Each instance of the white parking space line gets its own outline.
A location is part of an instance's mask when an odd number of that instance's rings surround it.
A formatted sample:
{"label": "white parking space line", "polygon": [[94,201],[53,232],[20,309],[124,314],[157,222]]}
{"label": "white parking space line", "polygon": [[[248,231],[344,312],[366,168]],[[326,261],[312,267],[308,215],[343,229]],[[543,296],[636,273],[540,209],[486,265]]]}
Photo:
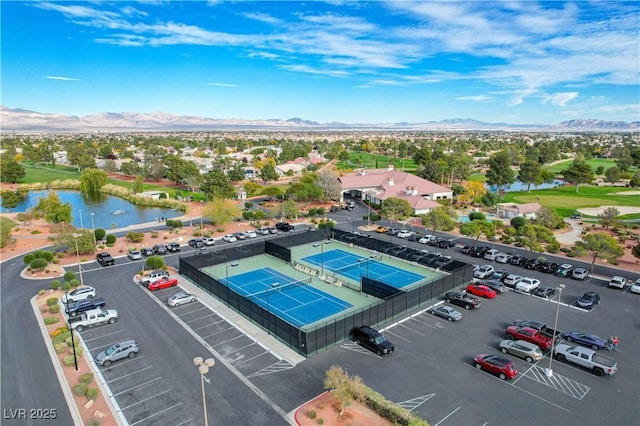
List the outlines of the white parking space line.
{"label": "white parking space line", "polygon": [[161,379],[161,377],[156,377],[158,378],[155,378],[146,382],[139,384],[130,388],[114,394],[112,394],[112,396],[116,396],[130,391],[140,387],[144,386],[157,380]]}
{"label": "white parking space line", "polygon": [[168,389],[164,391],[156,394],[144,399],[138,401],[126,407],[122,407],[120,411],[123,411],[130,408],[147,401],[156,398],[161,395],[172,391],[172,389]]}
{"label": "white parking space line", "polygon": [[408,326],[404,324],[399,324],[399,326],[403,327],[415,333],[420,335],[421,336],[425,336],[425,334],[419,332]]}
{"label": "white parking space line", "polygon": [[256,377],[265,375],[275,373],[293,368],[293,366],[286,361],[283,360],[276,363],[266,367],[254,373],[247,376],[246,375],[247,379],[252,377]]}
{"label": "white parking space line", "polygon": [[208,314],[194,319],[187,321],[183,321],[188,324],[189,323],[203,319],[208,317],[212,317],[216,315],[212,312],[211,312]]}
{"label": "white parking space line", "polygon": [[107,383],[111,383],[122,379],[133,375],[142,372],[151,368],[153,368],[152,366],[148,366],[144,368],[131,373],[127,374],[123,376],[118,377],[107,381]]}
{"label": "white parking space line", "polygon": [[240,362],[233,364],[235,363],[231,362],[233,365],[237,367],[242,365],[246,363],[269,353],[270,352],[266,351],[252,357],[245,359]]}
{"label": "white parking space line", "polygon": [[108,367],[104,367],[103,366],[102,371],[109,370],[113,370],[127,365],[132,362],[134,362],[140,360],[145,357],[143,356],[145,355],[140,355],[138,356],[137,356],[133,359],[128,359],[125,361],[121,361],[115,364],[116,365],[112,364]]}
{"label": "white parking space line", "polygon": [[181,426],[191,422],[193,419],[193,417],[186,420],[183,422],[177,424],[174,426]]}
{"label": "white parking space line", "polygon": [[411,412],[418,407],[429,400],[437,394],[434,393],[414,398],[409,400],[396,403],[396,405],[400,406],[406,409]]}
{"label": "white parking space line", "polygon": [[577,399],[582,400],[590,390],[590,387],[558,374],[554,372],[551,377],[546,376],[544,369],[536,366],[525,373],[525,377],[531,380],[538,382],[555,389],[565,394]]}
{"label": "white parking space line", "polygon": [[121,333],[125,331],[126,330],[122,329],[117,331],[116,331],[102,335],[88,339],[83,337],[83,341],[84,339],[85,343],[111,336],[115,334]]}
{"label": "white parking space line", "polygon": [[223,329],[211,334],[204,336],[200,336],[204,339],[211,337],[224,332],[236,328],[232,326],[229,327],[224,329]]}
{"label": "white parking space line", "polygon": [[236,351],[239,351],[255,345],[256,343],[253,341],[248,344],[244,346],[237,348],[236,347]]}
{"label": "white parking space line", "polygon": [[439,425],[449,417],[459,410],[461,408],[460,406],[458,407],[450,413],[437,423],[433,426],[437,426]]}
{"label": "white parking space line", "polygon": [[[180,314],[181,315],[175,314],[179,316],[186,315],[197,312],[201,310],[209,310],[209,308],[205,306],[203,306],[197,309],[194,309],[187,312],[182,313]],[[183,305],[180,306],[190,306],[187,304]]]}
{"label": "white parking space line", "polygon": [[392,335],[397,338],[405,341],[409,343],[411,343],[411,340],[409,340],[397,334],[390,331],[391,330],[386,330],[385,333],[388,334]]}
{"label": "white parking space line", "polygon": [[244,335],[242,334],[239,335],[225,341],[220,342],[214,345],[212,345],[213,348],[217,347],[221,345],[223,345],[229,342],[237,339],[240,338],[244,337]]}
{"label": "white parking space line", "polygon": [[129,424],[129,426],[133,426],[138,424],[144,421],[163,413],[181,405],[181,403],[178,403],[166,408],[138,421],[134,423]]}
{"label": "white parking space line", "polygon": [[224,322],[226,321],[221,319],[220,321],[219,321],[208,323],[200,327],[194,328],[192,329],[195,331],[208,327],[216,325],[222,322]]}
{"label": "white parking space line", "polygon": [[[441,327],[438,327],[420,320],[416,318],[412,318],[412,320],[417,322],[423,325],[430,327],[434,329],[438,329]],[[435,318],[433,315],[429,314],[430,317],[434,317]]]}
{"label": "white parking space line", "polygon": [[533,393],[519,387],[513,383],[509,384],[515,388],[547,403],[569,413],[571,412],[571,411],[552,402]]}

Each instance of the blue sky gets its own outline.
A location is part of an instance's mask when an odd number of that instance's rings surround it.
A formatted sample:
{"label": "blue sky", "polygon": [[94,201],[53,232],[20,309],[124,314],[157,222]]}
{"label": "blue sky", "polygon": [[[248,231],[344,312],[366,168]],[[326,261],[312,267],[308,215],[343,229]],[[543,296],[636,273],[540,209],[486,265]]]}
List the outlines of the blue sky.
{"label": "blue sky", "polygon": [[28,2],[2,1],[1,5],[2,59],[1,102],[5,107],[81,116],[101,112],[162,112],[218,118],[262,119],[299,117],[320,122],[368,123],[421,122],[451,118],[469,118],[492,122],[549,124],[575,118],[633,121],[640,120],[640,6],[638,2],[594,1],[560,2],[493,2],[311,1],[301,2],[144,1]]}

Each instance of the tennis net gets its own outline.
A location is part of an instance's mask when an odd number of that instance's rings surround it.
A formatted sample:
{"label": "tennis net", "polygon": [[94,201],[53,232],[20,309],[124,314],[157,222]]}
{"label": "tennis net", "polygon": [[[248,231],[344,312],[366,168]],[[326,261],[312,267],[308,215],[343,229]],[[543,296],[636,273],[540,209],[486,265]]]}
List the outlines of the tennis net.
{"label": "tennis net", "polygon": [[273,283],[267,286],[264,290],[246,295],[245,298],[249,298],[256,297],[269,293],[276,292],[282,292],[294,287],[306,287],[306,285],[312,282],[312,277],[307,277],[302,279],[287,283]]}

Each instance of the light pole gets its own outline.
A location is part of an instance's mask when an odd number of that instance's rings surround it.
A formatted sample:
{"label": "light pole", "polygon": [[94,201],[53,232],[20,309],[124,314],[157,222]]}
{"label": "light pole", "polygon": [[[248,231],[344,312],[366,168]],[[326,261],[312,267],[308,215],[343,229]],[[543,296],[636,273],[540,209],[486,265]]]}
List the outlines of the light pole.
{"label": "light pole", "polygon": [[[201,210],[200,215],[201,213],[200,220],[200,236],[203,236],[203,216],[202,218],[203,212],[201,207]],[[202,208],[203,202],[203,200],[200,201]]]}
{"label": "light pole", "polygon": [[553,377],[552,363],[554,352],[555,342],[557,337],[555,333],[557,333],[558,325],[558,321],[561,298],[562,291],[565,286],[564,284],[560,284],[558,287],[559,294],[557,303],[557,307],[555,321],[554,329],[554,335],[552,339],[551,351],[550,355],[549,366],[545,371],[545,375],[548,377]]}
{"label": "light pole", "polygon": [[[266,292],[267,312],[270,313],[269,296],[269,292],[274,289],[279,287],[280,286],[280,282],[276,282],[269,285],[271,286],[267,288]],[[270,330],[270,322],[269,320],[267,326],[269,335],[271,335]]]}
{"label": "light pole", "polygon": [[206,404],[205,389],[204,382],[210,383],[210,380],[204,376],[210,371],[208,370],[215,365],[215,360],[212,358],[208,358],[204,361],[202,357],[195,357],[193,360],[194,365],[197,367],[201,377],[201,382],[203,403],[204,421],[204,425],[208,426],[208,420]]}
{"label": "light pole", "polygon": [[321,243],[316,243],[312,246],[316,248],[319,247],[321,248],[321,279],[324,275],[324,246],[325,244],[329,244],[332,242],[329,240],[327,240]]}
{"label": "light pole", "polygon": [[83,227],[82,210],[83,209],[79,209],[80,226],[81,230]]}
{"label": "light pole", "polygon": [[94,242],[94,246],[98,245],[97,244],[95,233],[94,218],[94,214],[92,211],[90,214],[92,229],[93,238]]}
{"label": "light pole", "polygon": [[72,348],[74,359],[75,371],[78,371],[77,358],[76,354],[76,350],[74,338],[74,331],[72,327],[71,326],[71,318],[69,312],[68,306],[69,302],[68,295],[68,291],[65,291],[65,303],[67,314],[67,319],[69,324],[69,328],[71,333]]}
{"label": "light pole", "polygon": [[231,287],[229,285],[229,275],[228,271],[230,267],[235,267],[239,266],[239,263],[235,262],[225,266],[226,278],[226,283],[227,287]]}
{"label": "light pole", "polygon": [[83,278],[82,271],[79,254],[78,241],[79,234],[77,233],[72,234],[72,235],[74,239],[76,248],[77,259],[79,271],[80,281],[81,286],[83,286]]}

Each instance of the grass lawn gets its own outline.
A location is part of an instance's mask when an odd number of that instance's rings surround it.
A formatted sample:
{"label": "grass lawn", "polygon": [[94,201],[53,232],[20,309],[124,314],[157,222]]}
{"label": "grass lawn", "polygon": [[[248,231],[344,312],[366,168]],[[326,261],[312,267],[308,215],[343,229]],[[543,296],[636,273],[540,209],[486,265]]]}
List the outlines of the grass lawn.
{"label": "grass lawn", "polygon": [[[592,170],[595,172],[596,169],[601,166],[603,167],[605,171],[610,168],[616,166],[616,159],[607,159],[595,158],[586,161],[587,164],[591,166]],[[569,167],[573,163],[574,159],[571,159],[555,164],[546,168],[548,170],[555,173],[559,173]]]}
{"label": "grass lawn", "polygon": [[[634,189],[624,188],[581,186],[578,193],[575,192],[575,185],[541,190],[533,190],[529,193],[525,192],[507,192],[504,197],[502,202],[507,202],[526,203],[537,202],[544,206],[555,210],[561,215],[566,217],[574,213],[577,209],[582,208],[600,207],[605,205],[618,206],[627,206],[638,207],[640,195],[621,195],[627,192],[634,191]],[[640,215],[625,215],[624,219],[633,219],[640,218]]]}
{"label": "grass lawn", "polygon": [[30,164],[21,163],[25,167],[26,176],[18,182],[22,184],[41,183],[50,182],[54,180],[75,179],[80,179],[80,174],[77,169],[64,166],[57,165],[53,168],[49,166],[38,166],[38,168]]}
{"label": "grass lawn", "polygon": [[378,168],[386,168],[391,160],[396,170],[401,170],[410,173],[414,173],[418,167],[411,158],[397,159],[399,158],[390,158],[387,156],[368,153],[351,151],[349,154],[349,161],[341,161],[337,163],[337,168],[341,170],[360,168],[364,167],[369,169]]}

